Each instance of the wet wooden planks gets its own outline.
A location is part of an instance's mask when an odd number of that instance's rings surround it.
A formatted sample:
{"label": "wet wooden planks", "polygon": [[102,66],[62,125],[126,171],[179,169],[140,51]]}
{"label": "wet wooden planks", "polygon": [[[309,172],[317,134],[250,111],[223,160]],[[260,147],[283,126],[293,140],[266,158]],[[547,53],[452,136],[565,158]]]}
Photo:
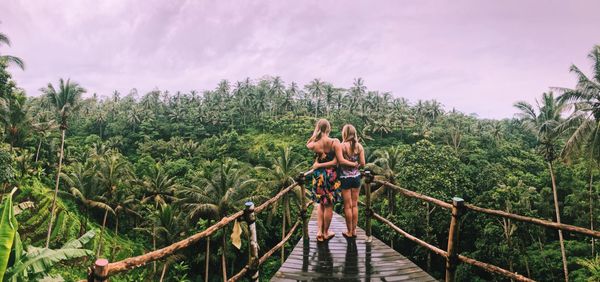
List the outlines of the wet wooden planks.
{"label": "wet wooden planks", "polygon": [[316,243],[316,210],[314,209],[309,225],[310,242],[306,244],[301,239],[271,281],[399,281],[437,281],[409,260],[376,238],[369,244],[365,242],[366,235],[363,229],[357,229],[357,239],[347,239],[342,236],[342,232],[346,230],[345,219],[341,216],[334,213],[330,229],[337,235],[326,243]]}

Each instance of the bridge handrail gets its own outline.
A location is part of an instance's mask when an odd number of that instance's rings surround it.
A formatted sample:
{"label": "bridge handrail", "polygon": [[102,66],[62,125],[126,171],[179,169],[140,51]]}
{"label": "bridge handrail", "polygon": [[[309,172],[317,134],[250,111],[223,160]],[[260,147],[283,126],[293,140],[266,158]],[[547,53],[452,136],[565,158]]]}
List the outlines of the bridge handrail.
{"label": "bridge handrail", "polygon": [[[245,210],[241,210],[231,215],[223,218],[218,222],[204,230],[163,248],[141,255],[124,259],[120,261],[110,263],[105,259],[98,258],[88,272],[88,281],[105,281],[111,276],[170,256],[182,249],[189,247],[200,240],[209,236],[226,226],[235,220],[239,220],[244,214]],[[293,183],[283,189],[274,196],[257,207],[252,212],[258,214],[288,193],[296,186],[300,186],[302,191],[301,194],[305,196],[304,180],[306,176],[313,172],[310,170],[300,174]],[[303,223],[303,232],[306,239],[308,232],[306,210],[312,203],[306,204],[305,197],[301,197],[301,219],[298,221]],[[282,242],[281,242],[265,255],[269,255],[257,261],[261,263],[273,254],[273,252],[282,247],[285,242],[287,242],[299,224],[297,222]]]}
{"label": "bridge handrail", "polygon": [[[494,209],[484,208],[471,204],[467,204],[460,198],[454,198],[452,203],[447,202],[428,196],[403,188],[387,181],[376,179],[374,173],[367,171],[363,174],[365,177],[365,188],[367,199],[366,203],[359,203],[366,206],[367,223],[366,228],[367,236],[371,235],[371,227],[370,220],[373,218],[387,225],[401,235],[434,253],[438,254],[446,259],[446,281],[454,281],[454,276],[456,267],[458,261],[466,263],[480,268],[490,272],[499,274],[518,281],[534,281],[534,280],[491,264],[485,263],[459,254],[456,247],[458,244],[458,219],[465,210],[470,210],[476,212],[534,224],[548,228],[573,232],[593,237],[600,238],[600,232],[577,226],[553,222],[548,220],[514,214]],[[371,206],[371,186],[376,184],[381,185],[392,189],[399,192],[405,196],[422,200],[452,211],[452,216],[449,230],[448,247],[448,251],[445,251],[422,240],[412,235],[396,226],[389,220],[374,212]]]}
{"label": "bridge handrail", "polygon": [[[579,233],[585,235],[600,238],[600,231],[596,231],[581,227],[572,225],[553,222],[548,220],[515,214],[493,209],[485,208],[470,204],[464,204],[464,208],[477,212],[506,218],[538,225],[549,228],[571,232]],[[447,209],[452,209],[452,204],[403,188],[389,182],[374,179],[373,182],[393,189],[408,197],[420,199],[434,204]]]}

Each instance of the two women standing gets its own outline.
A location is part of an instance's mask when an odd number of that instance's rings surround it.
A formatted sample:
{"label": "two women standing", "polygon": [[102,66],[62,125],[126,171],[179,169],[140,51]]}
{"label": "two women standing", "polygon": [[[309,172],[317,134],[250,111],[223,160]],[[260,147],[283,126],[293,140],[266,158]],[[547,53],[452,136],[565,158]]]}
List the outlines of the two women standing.
{"label": "two women standing", "polygon": [[358,168],[365,165],[364,150],[357,137],[355,128],[351,125],[345,125],[342,131],[343,142],[328,136],[331,131],[330,123],[324,119],[320,119],[317,123],[314,131],[307,143],[307,147],[315,153],[315,161],[313,168],[312,197],[317,205],[317,241],[321,242],[332,238],[336,235],[329,230],[333,212],[333,204],[340,200],[340,190],[343,197],[347,229],[343,234],[347,238],[355,237],[358,211],[357,204],[360,185],[360,173]]}

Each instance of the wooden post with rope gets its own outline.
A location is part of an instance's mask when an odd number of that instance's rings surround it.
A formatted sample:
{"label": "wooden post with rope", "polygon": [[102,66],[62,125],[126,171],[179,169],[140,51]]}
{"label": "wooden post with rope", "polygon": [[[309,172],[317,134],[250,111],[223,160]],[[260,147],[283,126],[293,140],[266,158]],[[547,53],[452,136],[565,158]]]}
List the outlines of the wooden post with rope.
{"label": "wooden post with rope", "polygon": [[255,220],[256,222],[256,216],[254,212],[255,207],[253,202],[246,202],[245,205],[244,215],[244,219],[248,225],[250,236],[250,260],[248,264],[250,266],[249,270],[250,270],[249,274],[251,281],[259,281],[259,247],[257,238],[257,234]]}
{"label": "wooden post with rope", "polygon": [[308,230],[308,219],[306,200],[305,187],[304,183],[305,185],[306,176],[309,172],[305,173],[301,173],[296,179],[297,184],[300,186],[301,190],[301,197],[300,195],[301,205],[300,215],[302,222],[302,231],[304,243],[309,241]]}
{"label": "wooden post with rope", "polygon": [[458,262],[458,253],[459,231],[459,219],[463,209],[464,205],[464,201],[462,198],[454,197],[452,201],[451,220],[449,230],[447,251],[446,264],[446,273],[445,282],[455,282],[455,273]]}
{"label": "wooden post with rope", "polygon": [[366,231],[366,236],[367,236],[366,240],[367,244],[372,242],[372,228],[371,221],[373,212],[372,208],[371,197],[371,192],[372,184],[374,177],[371,171],[367,170],[363,173],[365,180],[365,194],[366,196],[365,201],[366,207],[365,211],[366,217],[366,225],[365,223]]}

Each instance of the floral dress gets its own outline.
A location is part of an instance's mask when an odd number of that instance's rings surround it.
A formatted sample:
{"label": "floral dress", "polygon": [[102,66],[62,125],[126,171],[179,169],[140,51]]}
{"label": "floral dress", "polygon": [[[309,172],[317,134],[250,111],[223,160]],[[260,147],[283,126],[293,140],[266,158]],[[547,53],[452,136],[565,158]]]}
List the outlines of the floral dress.
{"label": "floral dress", "polygon": [[[341,199],[340,190],[340,186],[338,166],[315,169],[312,175],[313,178],[312,183],[312,199],[315,203],[334,204]],[[320,163],[325,163],[331,161],[335,158],[335,153],[333,150],[325,154],[317,155],[317,161]]]}

